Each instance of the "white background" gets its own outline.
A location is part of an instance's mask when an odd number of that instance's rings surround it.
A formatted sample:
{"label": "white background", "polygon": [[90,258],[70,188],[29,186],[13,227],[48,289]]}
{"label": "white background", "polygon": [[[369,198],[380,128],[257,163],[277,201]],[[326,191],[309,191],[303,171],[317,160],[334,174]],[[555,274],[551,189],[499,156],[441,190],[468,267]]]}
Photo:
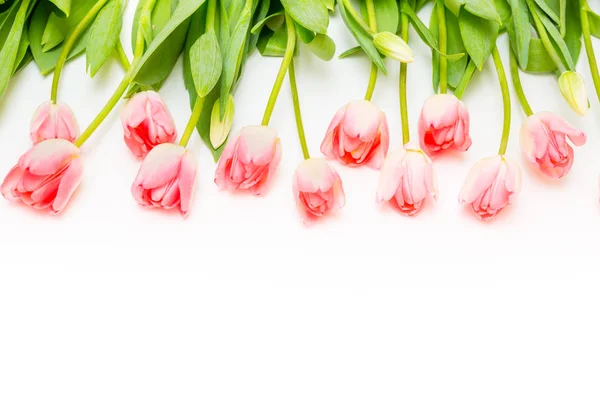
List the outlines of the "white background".
{"label": "white background", "polygon": [[[501,133],[502,106],[498,82],[490,59],[483,72],[476,75],[464,99],[471,111],[473,147],[465,154],[435,159],[441,197],[412,219],[374,203],[378,172],[336,166],[344,182],[348,205],[338,215],[306,228],[299,219],[291,192],[291,175],[301,159],[287,80],[283,88],[271,123],[280,133],[284,155],[271,191],[262,198],[220,191],[213,183],[215,165],[197,135],[190,144],[199,161],[198,190],[192,214],[184,222],[178,214],[140,209],[130,195],[130,186],[139,166],[124,144],[117,111],[113,113],[85,146],[86,178],[63,215],[55,217],[0,200],[0,399],[7,399],[387,399],[598,399],[600,395],[600,305],[598,248],[600,216],[598,186],[600,109],[584,54],[578,67],[588,84],[592,109],[588,117],[581,119],[568,109],[552,76],[525,76],[524,85],[534,109],[555,111],[588,132],[588,145],[578,150],[571,174],[559,182],[547,181],[525,165],[519,153],[518,131],[524,117],[514,97],[512,133],[508,154],[524,166],[524,186],[518,201],[491,223],[481,223],[456,202],[465,173],[479,159],[496,153]],[[331,117],[345,102],[363,97],[370,69],[367,59],[360,57],[323,63],[302,49],[296,68],[310,149],[315,157]],[[4,176],[29,145],[28,123],[37,105],[49,98],[51,78],[42,78],[32,64],[12,81],[0,104],[0,174]],[[83,129],[94,118],[124,73],[114,60],[93,80],[86,77],[83,57],[67,65],[58,98],[72,106]],[[260,121],[280,60],[251,56],[236,96],[236,128]],[[414,137],[421,104],[432,93],[430,53],[411,32],[416,61],[409,68],[409,113]],[[393,149],[401,144],[396,65],[389,62],[390,75],[380,79],[373,100],[388,114]],[[190,113],[179,64],[161,93],[182,133]],[[329,30],[340,52],[356,44],[336,13]],[[130,5],[122,38],[127,48],[134,3]],[[508,67],[505,35],[500,40],[502,55]]]}

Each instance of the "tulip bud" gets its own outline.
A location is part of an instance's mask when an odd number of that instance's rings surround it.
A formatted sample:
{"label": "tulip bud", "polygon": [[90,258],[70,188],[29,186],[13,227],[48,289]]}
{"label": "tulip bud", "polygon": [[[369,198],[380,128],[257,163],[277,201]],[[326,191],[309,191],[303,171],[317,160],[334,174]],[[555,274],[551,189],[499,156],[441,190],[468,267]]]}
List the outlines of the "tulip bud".
{"label": "tulip bud", "polygon": [[589,103],[586,91],[585,84],[583,77],[576,72],[570,71],[565,71],[560,77],[558,81],[561,93],[572,109],[581,116],[585,116],[589,107]]}
{"label": "tulip bud", "polygon": [[211,113],[210,132],[210,141],[214,149],[219,149],[227,139],[232,127],[235,110],[235,107],[233,97],[229,94],[223,119],[221,119],[220,106],[220,99],[217,100],[214,105]]}
{"label": "tulip bud", "polygon": [[409,46],[402,38],[390,32],[380,32],[374,35],[373,42],[376,48],[384,55],[401,62],[408,63],[413,62],[414,60],[412,49]]}

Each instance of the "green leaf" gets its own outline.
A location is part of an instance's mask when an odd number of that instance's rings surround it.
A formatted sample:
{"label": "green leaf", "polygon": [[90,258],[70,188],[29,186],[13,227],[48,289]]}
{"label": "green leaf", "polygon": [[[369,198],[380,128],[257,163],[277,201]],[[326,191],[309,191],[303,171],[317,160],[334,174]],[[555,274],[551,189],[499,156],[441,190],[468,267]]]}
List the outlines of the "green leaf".
{"label": "green leaf", "polygon": [[546,2],[545,0],[534,0],[535,2],[552,21],[558,25],[559,23],[560,25],[560,18],[552,9]]}
{"label": "green leaf", "polygon": [[[284,17],[285,13],[284,11],[279,11],[264,18],[257,23],[252,27],[251,32],[252,34],[256,34],[260,32],[264,25],[265,25],[270,21],[277,18],[277,19],[282,20],[281,16],[282,17]],[[277,24],[280,25],[282,24]]]}
{"label": "green leaf", "polygon": [[307,29],[317,33],[326,34],[329,22],[329,15],[327,7],[322,0],[280,0],[285,9],[296,22]]}
{"label": "green leaf", "polygon": [[528,62],[527,66],[524,70],[530,73],[549,73],[554,71],[558,68],[546,50],[541,40],[533,37],[530,43],[529,50]]}
{"label": "green leaf", "polygon": [[335,56],[336,46],[333,40],[327,35],[317,34],[311,42],[306,44],[311,52],[321,59],[325,61],[329,61]]}
{"label": "green leaf", "polygon": [[287,34],[284,26],[282,26],[274,32],[269,31],[261,33],[257,46],[261,55],[267,57],[283,57],[287,44]]}
{"label": "green leaf", "polygon": [[[508,1],[512,0],[494,0],[495,6],[498,13],[500,17],[502,24],[502,29],[506,28],[511,22],[512,15],[512,11]],[[527,11],[527,8],[524,9]]]}
{"label": "green leaf", "polygon": [[68,17],[70,13],[71,7],[71,0],[48,0],[51,2],[61,11],[64,17]]}
{"label": "green leaf", "polygon": [[582,45],[582,29],[580,15],[580,10],[578,5],[579,1],[572,1],[567,4],[565,19],[565,24],[566,33],[564,37],[566,43],[574,63],[576,65],[580,56]]}
{"label": "green leaf", "polygon": [[[393,33],[397,33],[398,31],[400,20],[400,15],[397,0],[376,0],[374,3],[377,26],[377,32],[383,32],[385,31]],[[361,12],[366,22],[368,19],[368,15],[366,7],[366,2],[363,0],[361,2]],[[407,4],[405,1],[403,4]]]}
{"label": "green leaf", "polygon": [[226,50],[223,62],[223,75],[221,80],[220,97],[220,108],[223,113],[226,108],[226,102],[236,77],[240,69],[243,55],[243,48],[246,42],[246,38],[249,32],[252,11],[249,7],[245,7],[231,36],[228,47]]}
{"label": "green leaf", "polygon": [[[202,8],[194,14],[191,20],[188,35],[185,46],[183,61],[183,65],[184,83],[189,95],[190,107],[193,107],[198,97],[191,70],[191,66],[189,54],[191,47],[201,35],[204,30],[205,16],[205,8]],[[226,144],[224,144],[216,150],[212,145],[210,139],[210,125],[212,109],[219,96],[219,88],[217,85],[204,100],[201,115],[197,125],[197,130],[203,141],[212,153],[215,161],[219,161],[218,160]]]}
{"label": "green leaf", "polygon": [[23,61],[29,52],[30,41],[29,40],[27,29],[23,29],[19,46],[15,60],[13,75],[20,69],[22,68]]}
{"label": "green leaf", "polygon": [[[255,22],[263,20],[267,15],[269,10],[270,4],[270,0],[264,0],[260,2],[260,8],[256,11],[255,16]],[[246,55],[255,49],[259,38],[259,32],[251,34],[248,41],[248,45],[246,49]]]}
{"label": "green leaf", "polygon": [[[163,28],[153,40],[142,57],[139,62],[132,66],[132,74],[135,82],[144,85],[151,85],[164,79],[170,72],[174,64],[170,64],[173,59],[176,61],[180,54],[184,44],[190,16],[203,4],[205,0],[186,0],[179,3],[172,16]],[[165,57],[169,57],[169,63],[165,62]]]}
{"label": "green leaf", "polygon": [[569,70],[575,70],[575,65],[572,57],[568,47],[564,39],[561,35],[559,31],[553,23],[547,16],[542,13],[538,13],[539,16],[546,30],[556,46],[555,46],[558,50],[559,54]]}
{"label": "green leaf", "polygon": [[[467,52],[462,40],[459,27],[458,20],[452,13],[446,13],[447,45],[447,49],[448,53],[457,54],[463,54]],[[449,58],[447,63],[448,83],[450,87],[455,88],[463,76],[467,67],[469,61],[469,57],[462,57],[458,59]],[[439,84],[439,53],[432,48],[433,76],[434,90],[437,91]],[[433,12],[430,19],[430,30],[436,39],[439,37],[439,29],[437,21],[437,13]]]}
{"label": "green leaf", "polygon": [[591,34],[596,37],[600,39],[600,15],[599,15],[594,12],[590,10],[589,12],[588,10],[588,16]]}
{"label": "green leaf", "polygon": [[220,7],[216,12],[215,19],[216,19],[215,23],[217,31],[220,48],[225,48],[229,42],[231,33],[230,29],[229,19],[227,13],[224,2],[219,2]]}
{"label": "green leaf", "polygon": [[190,63],[192,75],[197,92],[199,97],[206,97],[216,85],[221,75],[223,64],[220,50],[218,40],[214,31],[208,31],[195,42],[190,49]]}
{"label": "green leaf", "polygon": [[373,63],[375,63],[384,74],[387,74],[387,70],[380,54],[373,43],[373,39],[370,33],[365,30],[352,16],[351,14],[347,13],[342,0],[337,0],[340,13],[346,25],[354,36],[358,43],[369,57]]}
{"label": "green leaf", "polygon": [[86,65],[92,78],[106,61],[117,45],[122,26],[122,18],[124,10],[122,0],[110,0],[100,11],[90,29],[87,42],[86,51]]}
{"label": "green leaf", "polygon": [[[47,52],[43,52],[42,39],[44,31],[53,9],[47,2],[39,2],[34,9],[30,19],[28,31],[31,51],[35,62],[43,75],[47,74],[54,70],[57,61],[63,48],[64,43]],[[96,0],[79,0],[72,4],[70,15],[64,21],[67,27],[67,37],[81,20],[96,3]],[[69,53],[68,59],[71,59],[84,52],[89,30],[85,31]]]}
{"label": "green leaf", "polygon": [[23,0],[19,7],[11,28],[5,42],[0,51],[0,97],[2,96],[8,85],[8,83],[13,74],[22,34],[24,27],[30,0]]}
{"label": "green leaf", "polygon": [[501,24],[501,18],[497,11],[493,0],[445,0],[446,5],[448,8],[454,15],[459,16],[461,6],[470,13],[483,19],[495,21]]}
{"label": "green leaf", "polygon": [[527,66],[529,54],[529,44],[531,40],[531,26],[529,18],[529,13],[526,0],[509,0],[512,13],[512,17],[515,40],[516,48],[516,53],[517,59],[521,68],[525,68]]}
{"label": "green leaf", "polygon": [[361,46],[356,46],[345,51],[337,57],[340,59],[346,58],[359,53],[362,53],[363,51]]}
{"label": "green leaf", "polygon": [[335,5],[335,0],[323,0],[324,3],[329,11],[334,11]]}
{"label": "green leaf", "polygon": [[461,12],[458,21],[462,39],[465,47],[469,55],[479,70],[481,70],[485,62],[490,55],[495,45],[499,30],[499,24],[492,20],[487,20],[466,12]]}
{"label": "green leaf", "polygon": [[[417,33],[424,42],[431,48],[436,52],[440,53],[437,40],[432,33],[420,19],[413,10],[407,2],[404,2],[401,7],[403,13],[407,15],[412,23]],[[465,56],[464,52],[459,54],[444,55],[447,59],[452,60],[457,60]]]}
{"label": "green leaf", "polygon": [[24,68],[32,61],[33,61],[33,57],[30,51],[28,49],[20,63],[15,70],[15,71],[13,75],[17,74],[18,72]]}
{"label": "green leaf", "polygon": [[68,27],[63,18],[57,17],[55,13],[51,13],[43,33],[41,42],[42,46],[42,51],[47,52],[51,50],[62,43],[65,39],[67,34]]}

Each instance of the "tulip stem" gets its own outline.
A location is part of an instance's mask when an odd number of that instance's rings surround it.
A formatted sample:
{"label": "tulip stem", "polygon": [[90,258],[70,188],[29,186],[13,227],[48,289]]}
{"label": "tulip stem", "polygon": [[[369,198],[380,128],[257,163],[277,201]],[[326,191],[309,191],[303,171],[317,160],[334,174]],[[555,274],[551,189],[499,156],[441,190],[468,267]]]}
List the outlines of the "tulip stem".
{"label": "tulip stem", "polygon": [[307,146],[305,133],[302,118],[296,79],[294,63],[293,58],[290,63],[288,72],[293,102],[295,118],[297,127],[298,135],[302,150],[304,159],[309,159],[310,157],[309,151]]}
{"label": "tulip stem", "polygon": [[583,34],[584,42],[591,72],[595,88],[599,99],[600,99],[600,78],[597,61],[595,55],[591,37],[589,20],[588,13],[589,8],[587,0],[582,0],[581,11],[581,22]]}
{"label": "tulip stem", "polygon": [[[407,105],[407,63],[400,63],[400,76],[399,80],[400,108],[402,131],[403,144],[407,144],[410,140],[410,136]],[[404,13],[402,13],[401,22],[401,36],[404,41],[408,43],[408,33],[409,25],[408,16]]]}
{"label": "tulip stem", "polygon": [[439,37],[440,63],[440,74],[439,83],[440,93],[445,94],[447,93],[448,61],[445,55],[447,54],[447,32],[445,10],[445,5],[443,0],[437,0],[437,13]]}
{"label": "tulip stem", "polygon": [[560,57],[554,47],[548,35],[547,31],[542,22],[538,14],[537,7],[533,2],[533,0],[526,0],[529,9],[533,18],[536,29],[544,47],[554,62],[561,73],[567,71]]}
{"label": "tulip stem", "polygon": [[509,89],[507,78],[497,46],[493,48],[492,55],[497,72],[500,84],[502,94],[504,111],[503,132],[499,152],[500,156],[506,153],[510,132],[511,114],[511,105]]}
{"label": "tulip stem", "polygon": [[[371,101],[378,76],[378,68],[376,64],[372,62],[369,81],[367,91],[365,95],[365,100]],[[368,14],[369,23],[369,27],[375,32],[377,32],[377,24],[376,13],[374,5],[373,0],[366,0],[366,6]]]}
{"label": "tulip stem", "polygon": [[120,40],[118,40],[115,49],[120,62],[125,71],[129,70],[131,66],[128,58],[126,53],[125,53],[124,49]]}
{"label": "tulip stem", "polygon": [[207,13],[206,28],[206,32],[214,32],[215,28],[216,5],[216,0],[208,0]]}
{"label": "tulip stem", "polygon": [[517,96],[523,110],[528,117],[534,114],[527,99],[523,89],[519,74],[519,67],[514,53],[511,48],[510,52],[510,68],[513,82]]}
{"label": "tulip stem", "polygon": [[285,15],[287,31],[287,43],[285,53],[276,79],[268,101],[267,105],[261,125],[266,126],[269,124],[282,84],[294,54],[296,39],[295,23],[287,12]]}
{"label": "tulip stem", "polygon": [[205,97],[198,96],[195,102],[193,109],[192,114],[187,124],[181,139],[179,145],[183,147],[186,147],[195,129],[202,112],[204,103]]}
{"label": "tulip stem", "polygon": [[92,22],[98,13],[109,0],[99,0],[88,12],[75,28],[67,39],[60,54],[56,64],[52,82],[51,95],[51,103],[56,104],[57,100],[58,84],[59,86],[60,77],[64,66],[72,49],[83,32],[87,29],[88,25]]}

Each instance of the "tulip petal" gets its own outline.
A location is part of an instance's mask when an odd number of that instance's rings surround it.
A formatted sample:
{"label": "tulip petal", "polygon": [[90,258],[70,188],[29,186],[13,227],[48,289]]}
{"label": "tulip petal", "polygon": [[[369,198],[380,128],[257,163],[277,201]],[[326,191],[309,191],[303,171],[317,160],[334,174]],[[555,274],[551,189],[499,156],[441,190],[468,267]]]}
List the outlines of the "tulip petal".
{"label": "tulip petal", "polygon": [[473,203],[478,198],[483,195],[486,190],[494,183],[500,169],[502,162],[501,156],[493,156],[479,161],[469,172],[460,194],[459,195],[459,203]]}
{"label": "tulip petal", "polygon": [[75,157],[79,155],[80,151],[77,147],[70,142],[62,139],[50,139],[39,143],[32,148],[20,158],[19,165],[23,170],[27,170],[36,175],[51,175],[63,168]]}

